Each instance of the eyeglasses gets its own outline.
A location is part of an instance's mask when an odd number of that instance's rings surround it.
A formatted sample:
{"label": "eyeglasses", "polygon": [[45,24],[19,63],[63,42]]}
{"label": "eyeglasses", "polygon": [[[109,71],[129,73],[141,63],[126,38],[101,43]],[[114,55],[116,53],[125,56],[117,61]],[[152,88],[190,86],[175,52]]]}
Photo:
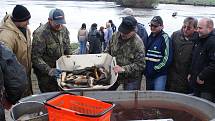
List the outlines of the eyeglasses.
{"label": "eyeglasses", "polygon": [[151,24],[148,26],[156,28],[160,25],[155,25]]}

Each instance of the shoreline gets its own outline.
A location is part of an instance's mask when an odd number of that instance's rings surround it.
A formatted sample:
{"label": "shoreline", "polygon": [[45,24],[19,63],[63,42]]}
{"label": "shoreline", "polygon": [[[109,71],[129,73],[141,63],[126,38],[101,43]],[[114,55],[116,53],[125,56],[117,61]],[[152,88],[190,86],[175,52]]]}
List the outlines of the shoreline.
{"label": "shoreline", "polygon": [[[208,6],[215,7],[215,0],[158,0],[158,3],[161,4],[171,4],[182,5],[186,5],[201,6]],[[119,1],[121,0],[104,0],[108,2],[113,2],[120,3]],[[94,0],[97,1],[102,1],[100,0]]]}
{"label": "shoreline", "polygon": [[208,6],[215,7],[215,0],[200,0],[202,1],[196,0],[180,0],[183,2],[178,2],[178,0],[159,0],[159,3],[162,4],[173,4],[182,5],[186,5],[201,6]]}
{"label": "shoreline", "polygon": [[[171,4],[182,5],[186,5],[201,6],[208,6],[215,7],[215,0],[158,0],[158,3],[161,4]],[[120,3],[119,1],[121,0],[66,0],[69,1],[102,1],[111,2]]]}

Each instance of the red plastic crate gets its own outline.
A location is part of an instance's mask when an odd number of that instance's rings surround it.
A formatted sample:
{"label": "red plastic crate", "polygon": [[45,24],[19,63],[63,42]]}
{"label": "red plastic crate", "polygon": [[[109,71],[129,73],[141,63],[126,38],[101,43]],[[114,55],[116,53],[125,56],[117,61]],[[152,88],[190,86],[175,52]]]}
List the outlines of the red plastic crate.
{"label": "red plastic crate", "polygon": [[115,105],[111,103],[105,102],[91,98],[87,97],[74,95],[69,93],[62,93],[64,94],[60,94],[50,99],[45,102],[45,105],[47,108],[48,109],[49,121],[110,121],[110,117],[112,112],[112,110]]}

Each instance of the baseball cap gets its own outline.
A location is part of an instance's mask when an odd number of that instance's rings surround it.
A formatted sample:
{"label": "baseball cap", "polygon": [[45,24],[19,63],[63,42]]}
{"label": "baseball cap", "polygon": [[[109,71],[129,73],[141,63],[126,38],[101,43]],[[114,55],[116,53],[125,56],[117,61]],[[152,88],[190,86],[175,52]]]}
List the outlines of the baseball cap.
{"label": "baseball cap", "polygon": [[128,17],[124,17],[122,20],[122,23],[120,25],[118,29],[118,31],[126,34],[134,30],[135,30],[135,29],[137,25],[137,20],[132,16],[126,16]]}
{"label": "baseball cap", "polygon": [[162,25],[161,26],[163,25],[163,21],[161,17],[159,16],[154,16],[150,22],[150,24],[156,25],[158,26]]}
{"label": "baseball cap", "polygon": [[52,9],[49,14],[49,18],[53,20],[55,23],[60,24],[66,24],[64,13],[61,9],[54,8],[56,9]]}

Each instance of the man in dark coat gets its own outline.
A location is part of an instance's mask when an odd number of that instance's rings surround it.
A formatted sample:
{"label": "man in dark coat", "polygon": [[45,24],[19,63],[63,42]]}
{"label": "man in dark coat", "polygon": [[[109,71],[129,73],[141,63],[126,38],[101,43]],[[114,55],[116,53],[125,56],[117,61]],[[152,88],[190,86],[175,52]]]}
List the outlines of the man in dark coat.
{"label": "man in dark coat", "polygon": [[199,34],[199,38],[198,42],[194,45],[194,49],[193,54],[191,68],[191,75],[188,76],[189,79],[192,84],[192,86],[194,89],[194,95],[200,97],[204,98],[211,101],[215,102],[215,76],[215,31],[213,30],[214,26],[213,24],[213,20],[209,18],[202,18],[198,23],[198,27],[197,31]]}
{"label": "man in dark coat", "polygon": [[97,29],[97,24],[95,23],[94,22],[91,26],[91,28],[88,35],[89,47],[89,54],[96,54],[101,53],[102,50],[101,45],[100,38],[100,34],[98,30]]}
{"label": "man in dark coat", "polygon": [[[146,45],[148,38],[148,34],[145,28],[145,25],[141,23],[138,22],[136,27],[135,30],[138,35],[139,35],[142,40],[144,44],[145,45]],[[124,10],[123,8],[122,14],[124,14],[128,16],[134,16],[134,12],[133,9],[129,8],[125,8]]]}
{"label": "man in dark coat", "polygon": [[4,109],[8,109],[7,110],[11,108],[12,104],[14,104],[23,96],[24,92],[27,87],[28,82],[27,80],[27,76],[24,67],[20,64],[16,58],[15,54],[13,54],[11,50],[6,47],[1,43],[0,44],[0,101],[0,121],[5,121],[5,118]]}
{"label": "man in dark coat", "polygon": [[180,30],[173,32],[172,36],[171,37],[173,44],[173,63],[170,65],[167,78],[167,90],[170,91],[182,93],[190,93],[190,88],[189,84],[187,80],[187,76],[188,76],[191,63],[192,59],[192,50],[194,43],[198,38],[198,33],[196,32],[198,20],[192,17],[187,17],[186,19],[185,17],[181,30]]}

